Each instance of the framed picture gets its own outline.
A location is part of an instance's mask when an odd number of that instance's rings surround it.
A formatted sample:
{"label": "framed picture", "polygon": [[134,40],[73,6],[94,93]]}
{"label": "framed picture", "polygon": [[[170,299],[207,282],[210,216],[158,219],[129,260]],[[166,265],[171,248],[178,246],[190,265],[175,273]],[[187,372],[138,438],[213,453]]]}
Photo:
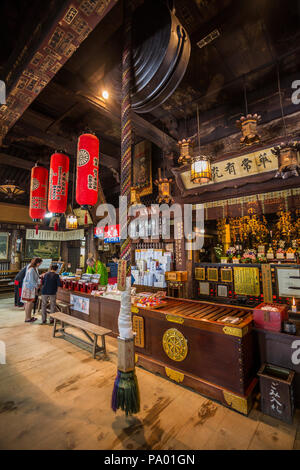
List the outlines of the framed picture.
{"label": "framed picture", "polygon": [[278,297],[287,297],[292,298],[290,297],[300,298],[300,269],[296,267],[292,267],[276,266],[276,275],[277,293]]}
{"label": "framed picture", "polygon": [[226,285],[218,285],[218,290],[217,288],[218,295],[217,293],[218,297],[227,297],[228,293],[228,289]]}
{"label": "framed picture", "polygon": [[26,240],[25,257],[27,259],[31,259],[35,257],[39,257],[43,259],[50,259],[55,260],[59,259],[60,255],[60,241],[31,240]]}
{"label": "framed picture", "polygon": [[218,280],[218,268],[208,268],[207,271],[207,279],[208,281],[217,282]]}
{"label": "framed picture", "polygon": [[195,279],[200,281],[204,281],[205,279],[205,270],[204,266],[203,268],[196,267],[198,268],[195,268]]}
{"label": "framed picture", "polygon": [[0,260],[6,260],[8,259],[8,255],[9,237],[9,233],[7,232],[0,232]]}
{"label": "framed picture", "polygon": [[207,282],[199,282],[199,294],[201,295],[205,295],[209,296],[210,292],[210,284]]}
{"label": "framed picture", "polygon": [[142,196],[152,194],[152,170],[151,147],[151,143],[147,141],[143,141],[135,145],[134,149],[133,162],[133,182],[132,187],[139,189],[139,195]]}
{"label": "framed picture", "polygon": [[221,275],[221,281],[224,282],[233,282],[232,269],[230,268],[222,268],[220,269]]}

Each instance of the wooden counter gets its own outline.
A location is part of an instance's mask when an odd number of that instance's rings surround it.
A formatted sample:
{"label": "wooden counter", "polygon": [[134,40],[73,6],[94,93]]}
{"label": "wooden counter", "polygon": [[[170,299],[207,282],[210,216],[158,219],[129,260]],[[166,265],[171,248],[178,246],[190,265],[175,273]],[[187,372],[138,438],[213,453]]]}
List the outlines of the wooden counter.
{"label": "wooden counter", "polygon": [[[149,370],[160,374],[194,389],[201,393],[245,414],[250,410],[252,393],[257,381],[254,377],[257,371],[254,359],[251,309],[189,300],[167,298],[167,303],[162,309],[156,309],[132,307],[132,316],[134,328],[136,332],[136,356],[137,364]],[[71,310],[72,315],[95,323],[113,331],[114,335],[118,335],[117,322],[120,305],[119,301],[74,292],[74,295],[90,297],[90,308],[89,315]],[[70,291],[59,289],[58,299],[69,301]],[[238,318],[238,323],[234,325],[223,320],[228,316]]]}

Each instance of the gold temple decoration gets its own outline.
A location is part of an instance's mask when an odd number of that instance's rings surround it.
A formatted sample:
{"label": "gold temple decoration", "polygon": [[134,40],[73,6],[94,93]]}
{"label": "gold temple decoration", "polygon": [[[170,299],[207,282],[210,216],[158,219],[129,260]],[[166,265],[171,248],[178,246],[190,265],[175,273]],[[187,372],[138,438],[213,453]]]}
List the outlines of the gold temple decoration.
{"label": "gold temple decoration", "polygon": [[239,412],[243,414],[247,415],[250,410],[250,404],[246,398],[232,394],[232,393],[225,391],[223,391],[224,398],[226,402],[230,407]]}
{"label": "gold temple decoration", "polygon": [[288,241],[289,244],[291,240],[291,239],[295,237],[297,233],[297,222],[296,225],[292,219],[291,212],[289,211],[280,211],[278,213],[277,212],[278,220],[275,227],[275,231],[276,239],[282,239]]}
{"label": "gold temple decoration", "polygon": [[248,333],[248,327],[242,328],[244,329],[234,327],[226,326],[223,327],[223,331],[226,335],[235,336],[241,338]]}
{"label": "gold temple decoration", "polygon": [[168,377],[172,380],[177,381],[175,382],[179,383],[183,382],[184,378],[184,374],[180,372],[174,370],[167,367],[165,367],[165,372]]}
{"label": "gold temple decoration", "polygon": [[234,267],[234,280],[235,290],[236,294],[241,295],[247,295],[257,297],[260,295],[259,269],[260,268],[254,267]]}
{"label": "gold temple decoration", "polygon": [[271,150],[273,154],[277,156],[278,160],[278,170],[275,177],[281,177],[282,179],[286,179],[293,176],[300,176],[300,169],[299,164],[298,153],[300,149],[300,141],[295,141],[293,142],[285,142],[287,143],[282,142],[280,145],[275,147]]}
{"label": "gold temple decoration", "polygon": [[187,139],[182,139],[182,140],[178,142],[179,150],[180,148],[180,155],[178,161],[179,165],[184,165],[190,163],[192,159],[194,151],[194,144],[193,139],[189,138]]}
{"label": "gold temple decoration", "polygon": [[178,362],[182,361],[186,358],[188,351],[187,341],[183,334],[178,330],[174,328],[170,328],[164,333],[162,342],[163,344],[163,348],[167,356],[171,359]]}
{"label": "gold temple decoration", "polygon": [[166,320],[170,322],[181,324],[185,323],[184,322],[184,318],[180,316],[171,315],[167,314],[166,316]]}
{"label": "gold temple decoration", "polygon": [[247,116],[243,116],[238,120],[236,122],[237,127],[241,129],[242,135],[240,141],[242,145],[251,145],[255,143],[260,143],[260,137],[257,130],[257,126],[260,120],[261,120],[261,116],[257,114],[247,114]]}

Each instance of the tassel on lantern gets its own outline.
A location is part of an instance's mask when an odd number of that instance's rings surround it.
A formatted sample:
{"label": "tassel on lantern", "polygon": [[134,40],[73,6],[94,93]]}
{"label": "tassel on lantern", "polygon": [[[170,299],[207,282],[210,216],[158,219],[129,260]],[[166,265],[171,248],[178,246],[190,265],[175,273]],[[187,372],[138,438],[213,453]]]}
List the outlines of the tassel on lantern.
{"label": "tassel on lantern", "polygon": [[88,223],[88,215],[86,210],[84,220],[84,224],[87,225]]}
{"label": "tassel on lantern", "polygon": [[54,231],[58,231],[59,225],[57,218],[54,224]]}
{"label": "tassel on lantern", "polygon": [[37,223],[35,226],[35,231],[36,235],[38,235],[39,227]]}

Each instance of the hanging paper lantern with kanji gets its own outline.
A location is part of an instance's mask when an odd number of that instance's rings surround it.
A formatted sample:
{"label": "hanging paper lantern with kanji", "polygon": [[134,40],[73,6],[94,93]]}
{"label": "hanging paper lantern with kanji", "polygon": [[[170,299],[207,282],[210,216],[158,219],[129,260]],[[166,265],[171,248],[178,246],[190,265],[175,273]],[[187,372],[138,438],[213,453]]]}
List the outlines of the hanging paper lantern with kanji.
{"label": "hanging paper lantern with kanji", "polygon": [[[31,171],[30,196],[30,203],[29,214],[34,222],[40,222],[44,217],[46,213],[47,207],[47,198],[48,176],[48,170],[43,167],[35,165]],[[36,232],[38,229],[36,225]]]}
{"label": "hanging paper lantern with kanji", "polygon": [[87,209],[91,206],[93,206],[97,203],[98,197],[98,182],[99,160],[99,141],[97,137],[90,133],[85,133],[80,136],[78,140],[77,157],[77,166],[76,189],[76,200],[82,209]]}
{"label": "hanging paper lantern with kanji", "polygon": [[[69,157],[68,157],[62,153],[57,152],[51,156],[50,167],[49,183],[48,206],[48,210],[53,213],[54,216],[58,217],[65,213],[67,206],[68,191],[69,169]],[[57,225],[55,225],[54,229],[58,229]]]}

